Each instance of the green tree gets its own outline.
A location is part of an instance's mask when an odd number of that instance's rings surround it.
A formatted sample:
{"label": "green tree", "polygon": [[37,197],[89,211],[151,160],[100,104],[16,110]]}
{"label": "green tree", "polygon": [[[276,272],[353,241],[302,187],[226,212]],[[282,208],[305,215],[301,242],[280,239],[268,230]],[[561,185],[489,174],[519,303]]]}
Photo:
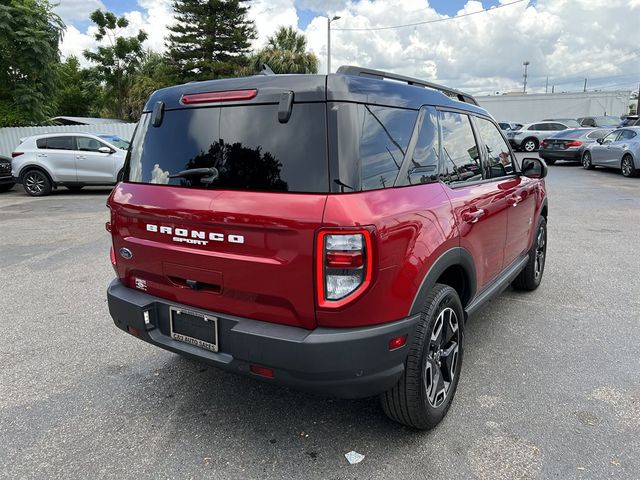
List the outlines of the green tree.
{"label": "green tree", "polygon": [[148,50],[143,55],[139,69],[131,79],[130,85],[124,105],[126,117],[132,120],[137,120],[140,116],[144,106],[148,98],[154,91],[171,85],[171,70],[166,58],[161,54]]}
{"label": "green tree", "polygon": [[52,10],[52,6],[45,0],[1,0],[0,5],[0,126],[13,126],[37,123],[46,119],[52,111],[54,94],[56,89],[56,68],[59,62],[59,54],[58,45],[62,37],[65,26],[61,19]]}
{"label": "green tree", "polygon": [[256,36],[254,23],[247,18],[248,7],[244,6],[248,0],[175,0],[173,6],[175,13],[176,23],[169,28],[171,32],[167,38],[168,56],[174,69],[176,81],[201,80],[232,76],[237,68],[246,63],[246,56],[249,52],[250,42]]}
{"label": "green tree", "polygon": [[59,85],[57,94],[55,98],[56,107],[55,111],[57,115],[80,116],[90,116],[96,114],[96,109],[99,108],[102,97],[102,87],[95,74],[95,71],[81,68],[78,58],[74,56],[70,56],[66,61],[60,64],[58,72]]}
{"label": "green tree", "polygon": [[123,30],[130,24],[124,16],[118,17],[111,12],[103,12],[98,9],[93,12],[89,18],[99,27],[93,38],[102,43],[95,52],[87,50],[83,52],[85,57],[96,64],[96,69],[105,85],[107,98],[111,99],[104,106],[118,118],[127,119],[124,101],[127,95],[131,79],[139,67],[144,50],[141,44],[147,39],[147,34],[141,30],[134,36],[127,37],[123,35]]}
{"label": "green tree", "polygon": [[249,66],[251,73],[259,72],[262,68],[262,64],[267,64],[276,74],[308,74],[317,73],[318,69],[318,59],[314,53],[306,51],[307,43],[305,36],[297,31],[292,27],[285,27],[281,26],[273,35],[268,38],[266,47],[256,53],[250,57]]}

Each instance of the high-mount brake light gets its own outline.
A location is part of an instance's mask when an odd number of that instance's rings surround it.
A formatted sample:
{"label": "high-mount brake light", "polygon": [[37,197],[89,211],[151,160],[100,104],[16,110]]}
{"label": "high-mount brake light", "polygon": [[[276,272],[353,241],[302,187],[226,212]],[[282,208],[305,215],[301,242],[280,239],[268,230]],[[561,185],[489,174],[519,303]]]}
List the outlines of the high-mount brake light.
{"label": "high-mount brake light", "polygon": [[341,230],[321,231],[317,238],[317,279],[316,284],[318,306],[328,308],[338,308],[358,297],[370,283],[372,274],[372,245],[370,231],[363,229],[356,230]]}
{"label": "high-mount brake light", "polygon": [[185,105],[189,105],[203,103],[208,103],[249,100],[252,99],[257,95],[257,89],[250,89],[248,90],[239,90],[227,91],[211,92],[188,94],[182,95],[180,102]]}

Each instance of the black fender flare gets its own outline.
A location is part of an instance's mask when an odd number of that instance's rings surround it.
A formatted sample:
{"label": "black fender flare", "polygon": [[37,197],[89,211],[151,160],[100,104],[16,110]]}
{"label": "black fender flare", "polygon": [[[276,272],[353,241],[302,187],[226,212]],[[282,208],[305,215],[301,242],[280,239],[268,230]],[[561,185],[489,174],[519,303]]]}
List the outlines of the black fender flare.
{"label": "black fender flare", "polygon": [[474,298],[477,290],[476,273],[475,265],[472,257],[469,251],[461,247],[454,247],[443,253],[432,265],[422,281],[411,306],[408,316],[419,314],[428,295],[438,279],[446,269],[453,266],[457,266],[461,268],[464,273],[469,291],[466,299],[467,303]]}

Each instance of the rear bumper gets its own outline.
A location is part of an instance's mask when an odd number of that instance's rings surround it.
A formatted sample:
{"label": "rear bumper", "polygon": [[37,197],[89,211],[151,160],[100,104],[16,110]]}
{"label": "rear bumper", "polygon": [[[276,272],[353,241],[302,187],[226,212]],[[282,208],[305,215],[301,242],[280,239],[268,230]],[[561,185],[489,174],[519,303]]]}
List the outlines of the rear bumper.
{"label": "rear bumper", "polygon": [[[167,350],[234,372],[312,392],[345,398],[359,398],[379,394],[394,386],[404,371],[404,363],[420,315],[390,323],[368,327],[339,329],[331,328],[318,328],[311,330],[209,312],[171,302],[124,286],[116,279],[108,286],[108,306],[115,325],[126,332],[128,325],[138,330],[140,339]],[[205,313],[218,318],[219,351],[215,353],[171,338],[169,334],[169,305]],[[250,364],[273,369],[273,379],[252,374],[249,369]],[[406,345],[392,352],[388,348],[389,339],[408,334]],[[149,311],[150,327],[144,327],[143,311]]]}
{"label": "rear bumper", "polygon": [[558,151],[556,150],[544,150],[542,149],[537,152],[539,156],[544,159],[560,160],[573,161],[580,161],[582,156],[583,150]]}

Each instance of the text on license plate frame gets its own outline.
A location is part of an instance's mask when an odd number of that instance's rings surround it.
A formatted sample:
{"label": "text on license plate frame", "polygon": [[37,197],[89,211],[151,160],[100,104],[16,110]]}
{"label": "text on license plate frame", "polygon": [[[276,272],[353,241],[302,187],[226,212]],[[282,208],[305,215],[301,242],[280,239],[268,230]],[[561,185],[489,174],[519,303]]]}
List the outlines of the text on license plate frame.
{"label": "text on license plate frame", "polygon": [[[189,344],[213,352],[218,352],[219,337],[218,336],[218,321],[217,317],[208,316],[202,313],[191,310],[173,306],[169,306],[169,325],[171,338],[177,341]],[[215,342],[211,342],[197,338],[175,331],[174,321],[180,314],[184,314],[203,319],[206,322],[211,322],[214,330]]]}

